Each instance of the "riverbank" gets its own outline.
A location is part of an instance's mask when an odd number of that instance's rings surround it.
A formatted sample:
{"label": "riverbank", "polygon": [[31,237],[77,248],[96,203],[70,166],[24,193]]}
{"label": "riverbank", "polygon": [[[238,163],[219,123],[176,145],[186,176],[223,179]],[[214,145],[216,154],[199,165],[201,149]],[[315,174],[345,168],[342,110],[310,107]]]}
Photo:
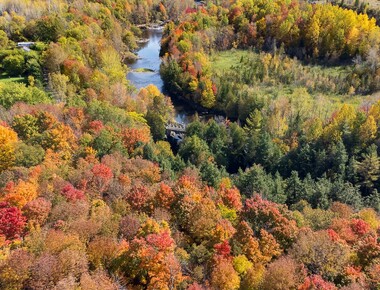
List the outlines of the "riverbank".
{"label": "riverbank", "polygon": [[175,110],[175,121],[179,123],[186,124],[191,122],[198,116],[202,119],[206,120],[217,117],[219,119],[224,117],[222,113],[215,110],[210,110],[203,107],[198,104],[187,99],[178,94],[173,92],[169,89],[164,87],[164,83],[160,75],[161,57],[160,59],[161,42],[163,31],[162,29],[154,29],[148,28],[152,25],[146,25],[144,31],[148,41],[140,44],[139,48],[136,52],[136,57],[127,61],[130,70],[127,76],[127,78],[138,90],[151,84],[155,85],[163,94],[170,96]]}
{"label": "riverbank", "polygon": [[[136,58],[128,60],[127,63],[130,69],[127,78],[138,90],[151,84],[155,85],[161,92],[165,93],[163,81],[160,74],[161,59],[159,53],[161,48],[162,30],[146,28],[145,31],[148,41],[139,45],[139,48],[136,52]],[[189,104],[182,103],[172,98],[173,103],[175,110],[175,121],[181,123],[186,124],[190,122],[195,114],[195,111],[190,108]]]}

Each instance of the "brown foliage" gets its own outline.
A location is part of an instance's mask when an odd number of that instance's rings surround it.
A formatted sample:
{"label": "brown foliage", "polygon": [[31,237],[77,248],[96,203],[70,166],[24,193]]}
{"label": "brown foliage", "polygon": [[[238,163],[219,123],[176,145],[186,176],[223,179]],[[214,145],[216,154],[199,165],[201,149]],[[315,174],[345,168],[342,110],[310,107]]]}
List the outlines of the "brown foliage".
{"label": "brown foliage", "polygon": [[118,248],[118,245],[114,239],[106,237],[98,237],[89,243],[87,251],[89,262],[96,268],[105,269],[109,266],[112,261],[116,256]]}
{"label": "brown foliage", "polygon": [[118,288],[111,280],[106,274],[106,273],[101,271],[97,271],[91,274],[87,273],[83,274],[80,279],[80,286],[82,290],[96,290],[100,289],[105,290],[117,290]]}
{"label": "brown foliage", "polygon": [[46,221],[51,210],[52,206],[51,202],[41,197],[27,203],[23,208],[23,212],[26,217],[30,222],[35,223],[42,225]]}
{"label": "brown foliage", "polygon": [[33,257],[27,251],[20,249],[16,249],[18,250],[13,251],[7,259],[1,263],[0,268],[0,285],[1,289],[20,289],[24,286],[26,281],[29,277],[30,269],[32,265],[33,261]]}
{"label": "brown foliage", "polygon": [[298,263],[289,256],[284,256],[273,262],[269,265],[266,271],[261,287],[265,290],[273,290],[292,289],[296,289],[298,285],[302,283],[305,276],[305,271],[302,265]]}
{"label": "brown foliage", "polygon": [[135,216],[131,214],[122,218],[120,222],[120,234],[122,238],[126,238],[127,240],[131,240],[135,237],[139,230],[141,225],[139,219]]}
{"label": "brown foliage", "polygon": [[37,258],[33,265],[31,269],[31,276],[28,282],[28,286],[33,290],[44,289],[48,290],[53,288],[56,282],[60,279],[60,275],[58,267],[58,258],[48,253],[45,253],[38,258]]}
{"label": "brown foliage", "polygon": [[298,238],[291,251],[291,256],[297,261],[304,264],[309,273],[321,275],[323,278],[331,280],[344,273],[344,269],[348,265],[349,259],[349,248],[331,240],[327,233],[323,231],[317,232],[306,231],[301,233]]}

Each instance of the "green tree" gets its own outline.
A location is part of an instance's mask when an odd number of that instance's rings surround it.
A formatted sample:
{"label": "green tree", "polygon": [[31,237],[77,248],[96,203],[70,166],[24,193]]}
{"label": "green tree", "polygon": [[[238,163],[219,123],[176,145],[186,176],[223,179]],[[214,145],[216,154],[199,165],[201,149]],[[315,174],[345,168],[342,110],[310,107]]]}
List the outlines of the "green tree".
{"label": "green tree", "polygon": [[374,143],[368,148],[367,153],[362,154],[362,161],[356,161],[356,169],[358,174],[361,178],[361,184],[367,189],[373,188],[374,184],[378,179],[380,175],[380,159],[377,152],[377,147]]}
{"label": "green tree", "polygon": [[145,117],[150,127],[153,138],[156,141],[163,140],[165,137],[166,128],[165,127],[165,122],[161,116],[156,112],[152,110],[148,110],[146,117]]}
{"label": "green tree", "polygon": [[209,185],[215,188],[217,188],[220,183],[221,179],[221,171],[217,166],[215,163],[209,162],[203,162],[200,168],[201,178]]}
{"label": "green tree", "polygon": [[198,115],[196,115],[195,118],[195,120],[188,125],[186,129],[186,135],[189,136],[197,135],[199,138],[203,139],[204,135],[205,128],[205,124],[199,120]]}
{"label": "green tree", "polygon": [[8,46],[9,40],[6,33],[4,32],[6,31],[0,30],[0,47],[2,48],[6,48]]}
{"label": "green tree", "polygon": [[196,135],[185,138],[184,142],[182,143],[178,153],[185,161],[188,161],[195,165],[200,165],[204,162],[207,162],[209,157],[211,155],[208,147],[206,142],[198,137],[198,136],[197,137]]}
{"label": "green tree", "polygon": [[26,87],[26,85],[21,83],[14,83],[10,82],[12,83],[7,83],[0,87],[0,105],[8,109],[17,102],[24,102],[30,104],[46,103],[50,102],[50,100],[46,93],[40,89],[36,87]]}
{"label": "green tree", "polygon": [[37,58],[29,58],[26,63],[26,71],[25,71],[27,75],[31,75],[39,79],[42,77],[42,73],[41,66]]}
{"label": "green tree", "polygon": [[15,163],[17,166],[28,167],[28,168],[40,164],[43,160],[45,156],[45,152],[43,148],[41,146],[37,145],[28,145],[24,143],[20,143],[16,148],[15,153]]}
{"label": "green tree", "polygon": [[153,97],[153,102],[148,108],[146,116],[146,119],[151,129],[151,132],[155,141],[162,140],[165,138],[165,124],[172,118],[174,110],[169,98],[166,97],[162,94]]}
{"label": "green tree", "polygon": [[335,181],[334,180],[331,191],[331,196],[332,200],[341,202],[348,205],[352,206],[355,209],[361,209],[363,206],[363,198],[360,190],[360,186],[358,185],[354,185],[350,182],[346,182],[341,179],[339,179]]}
{"label": "green tree", "polygon": [[332,184],[330,180],[324,176],[322,178],[318,179],[315,183],[315,187],[314,194],[310,197],[310,202],[313,206],[317,208],[328,209],[330,205],[331,200],[330,199],[332,188]]}
{"label": "green tree", "polygon": [[64,20],[56,15],[52,15],[50,16],[46,16],[37,20],[36,25],[37,33],[36,38],[39,40],[47,42],[52,41],[56,42],[60,36],[62,36],[64,32]]}
{"label": "green tree", "polygon": [[345,176],[346,172],[346,165],[348,162],[348,156],[344,143],[340,140],[337,144],[332,147],[331,158],[331,162],[333,166],[332,168],[333,172],[343,177]]}
{"label": "green tree", "polygon": [[247,167],[245,166],[246,158],[245,160],[246,154],[246,132],[240,126],[235,123],[230,125],[230,130],[228,144],[229,159],[228,163],[230,172],[235,172],[240,168]]}
{"label": "green tree", "polygon": [[123,148],[120,136],[111,130],[103,129],[95,138],[93,142],[92,146],[97,152],[99,157],[103,157],[105,155],[110,154],[113,152],[118,151],[122,151],[122,147]]}
{"label": "green tree", "polygon": [[305,196],[305,193],[301,179],[300,179],[297,171],[292,171],[290,176],[286,181],[286,186],[287,204],[290,205],[294,204],[298,202],[303,199],[309,200],[307,199],[309,198]]}
{"label": "green tree", "polygon": [[249,197],[255,193],[259,193],[267,198],[272,196],[272,189],[273,181],[271,175],[266,173],[264,169],[261,165],[254,164],[251,168],[248,169],[244,172],[240,170],[238,176],[236,183],[242,194]]}
{"label": "green tree", "polygon": [[378,213],[380,210],[380,195],[379,193],[376,189],[366,198],[365,203],[367,207],[374,208]]}
{"label": "green tree", "polygon": [[259,140],[255,162],[263,165],[265,169],[269,170],[267,171],[273,173],[279,163],[282,156],[282,154],[279,147],[276,143],[274,143],[269,133],[265,132],[266,133],[261,134]]}
{"label": "green tree", "polygon": [[19,76],[23,74],[25,70],[25,60],[23,55],[19,54],[13,54],[4,58],[2,66],[6,73],[10,76]]}

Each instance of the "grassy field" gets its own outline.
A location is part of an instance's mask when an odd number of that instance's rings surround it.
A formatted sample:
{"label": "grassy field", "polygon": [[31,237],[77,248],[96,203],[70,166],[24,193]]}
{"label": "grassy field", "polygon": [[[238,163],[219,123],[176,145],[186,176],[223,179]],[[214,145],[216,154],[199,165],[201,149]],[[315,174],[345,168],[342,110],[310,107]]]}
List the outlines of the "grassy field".
{"label": "grassy field", "polygon": [[[244,50],[238,50],[232,49],[232,50],[215,53],[209,58],[212,64],[212,71],[215,73],[219,73],[228,70],[233,66],[238,65],[243,57],[244,58],[249,56],[251,57],[258,56],[258,53],[250,51]],[[333,66],[311,65],[304,65],[308,68],[314,73],[319,73],[331,76],[336,76],[348,73],[349,66]]]}
{"label": "grassy field", "polygon": [[212,70],[215,74],[216,73],[222,72],[228,70],[234,65],[240,63],[241,58],[253,53],[245,50],[238,50],[232,49],[234,50],[220,52],[216,53],[211,56],[210,60],[212,64]]}
{"label": "grassy field", "polygon": [[26,78],[22,77],[10,77],[5,74],[1,74],[0,77],[0,83],[4,83],[17,82],[21,82],[26,83]]}
{"label": "grassy field", "polygon": [[[231,51],[226,51],[215,53],[210,56],[211,68],[213,75],[217,78],[223,78],[223,74],[234,67],[241,65],[241,59],[249,57],[253,59],[259,56],[257,53],[251,51],[235,50],[229,50]],[[311,92],[313,91],[308,90],[311,96],[316,99],[323,98],[329,106],[338,107],[345,102],[357,106],[363,106],[377,101],[380,97],[380,93],[367,96],[331,93]],[[307,73],[311,78],[320,76],[321,75],[331,77],[343,77],[350,72],[350,66],[345,65],[332,67],[319,65],[305,65],[299,64],[306,69]],[[269,82],[265,82],[256,87],[266,95],[288,95],[298,88],[303,88],[304,86],[297,84],[292,84],[286,85],[276,82],[271,83]]]}

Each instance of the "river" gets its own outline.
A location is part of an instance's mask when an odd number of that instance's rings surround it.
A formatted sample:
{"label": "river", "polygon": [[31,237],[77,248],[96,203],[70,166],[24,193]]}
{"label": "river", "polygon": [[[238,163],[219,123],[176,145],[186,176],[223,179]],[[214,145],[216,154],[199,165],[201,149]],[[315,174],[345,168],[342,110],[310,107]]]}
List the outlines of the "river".
{"label": "river", "polygon": [[[160,70],[161,59],[159,55],[160,51],[161,41],[163,33],[162,30],[154,29],[147,29],[145,32],[148,41],[140,45],[140,48],[137,52],[138,59],[127,63],[131,70],[127,75],[127,79],[131,81],[134,86],[139,89],[151,84],[155,85],[163,94],[163,81],[160,75],[159,68]],[[190,123],[195,114],[194,110],[188,108],[182,103],[177,100],[172,99],[175,110],[175,121],[184,124]],[[150,70],[143,72],[137,72],[138,69]]]}

